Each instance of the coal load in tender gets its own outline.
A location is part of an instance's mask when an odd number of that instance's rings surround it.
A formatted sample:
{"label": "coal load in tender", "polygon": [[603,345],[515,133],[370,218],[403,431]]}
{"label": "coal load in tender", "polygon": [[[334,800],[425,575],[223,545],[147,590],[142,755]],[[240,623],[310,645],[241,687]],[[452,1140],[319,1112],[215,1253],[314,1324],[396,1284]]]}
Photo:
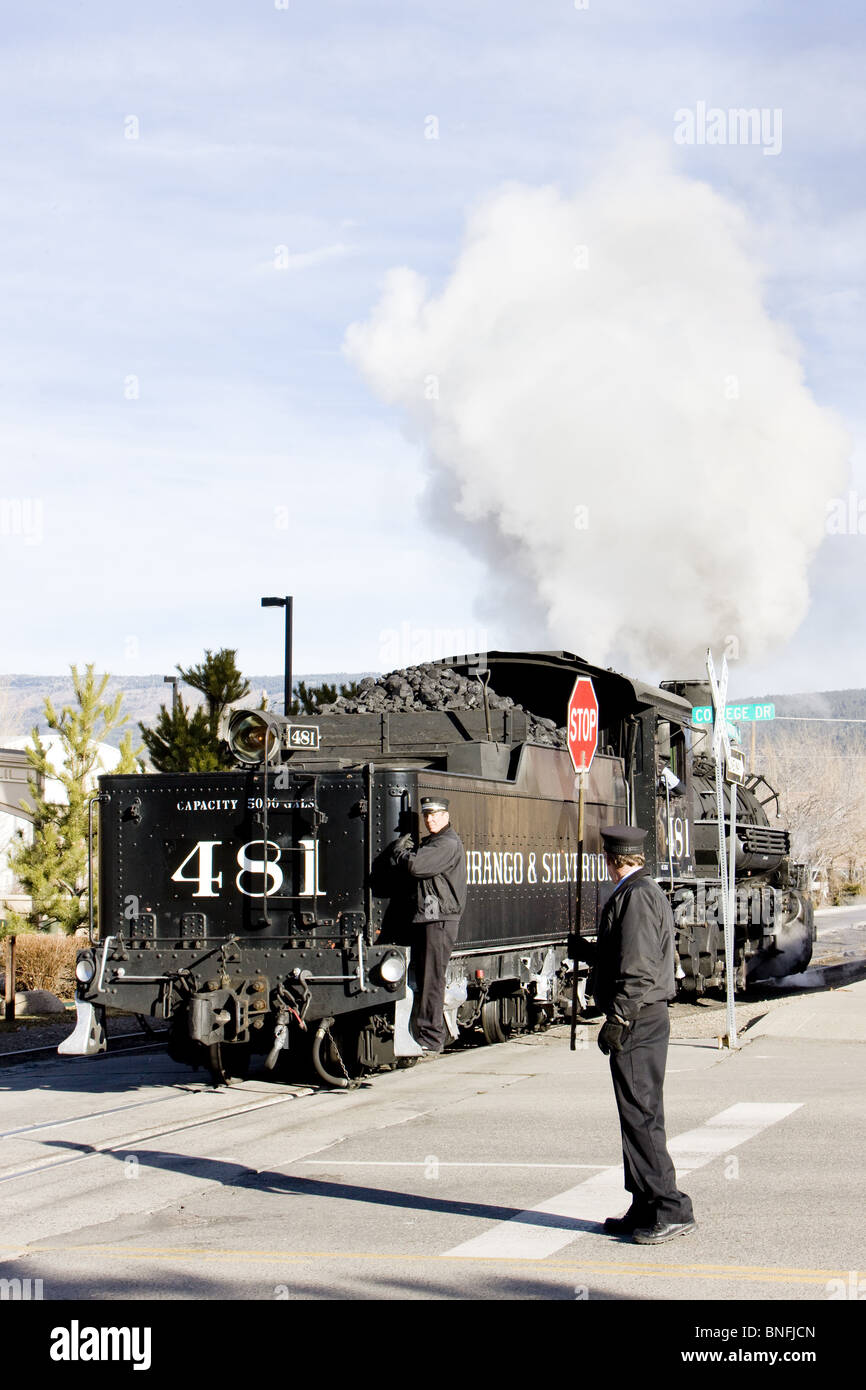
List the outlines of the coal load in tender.
{"label": "coal load in tender", "polygon": [[[484,698],[480,680],[463,676],[453,670],[423,663],[376,678],[369,676],[360,681],[358,695],[352,698],[341,696],[333,703],[321,707],[317,713],[322,715],[339,714],[423,711],[457,711],[484,708]],[[525,710],[528,722],[528,742],[560,748],[566,747],[566,728],[557,728],[553,720],[536,716]],[[507,696],[501,696],[488,688],[487,696],[490,709],[524,709]]]}

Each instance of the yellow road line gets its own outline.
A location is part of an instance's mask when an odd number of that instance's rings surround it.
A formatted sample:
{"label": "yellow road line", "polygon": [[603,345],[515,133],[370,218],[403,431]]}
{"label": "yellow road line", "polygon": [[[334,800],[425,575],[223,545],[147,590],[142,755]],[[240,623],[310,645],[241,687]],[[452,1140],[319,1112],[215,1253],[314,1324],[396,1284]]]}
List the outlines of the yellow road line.
{"label": "yellow road line", "polygon": [[[474,1264],[511,1267],[517,1265],[528,1266],[540,1272],[559,1270],[577,1273],[636,1275],[664,1278],[681,1278],[719,1280],[739,1279],[749,1282],[808,1284],[824,1283],[831,1278],[865,1277],[862,1272],[845,1269],[821,1269],[728,1265],[696,1264],[661,1266],[654,1264],[591,1260],[565,1261],[486,1257],[459,1257],[459,1265]],[[42,1254],[94,1254],[110,1259],[153,1260],[164,1262],[189,1259],[247,1263],[310,1260],[333,1260],[395,1262],[452,1262],[451,1257],[440,1255],[355,1251],[279,1250],[218,1250],[198,1248],[158,1248],[94,1245],[73,1246],[40,1246],[24,1251],[19,1248],[0,1248],[0,1254],[12,1253],[12,1257],[34,1258]]]}

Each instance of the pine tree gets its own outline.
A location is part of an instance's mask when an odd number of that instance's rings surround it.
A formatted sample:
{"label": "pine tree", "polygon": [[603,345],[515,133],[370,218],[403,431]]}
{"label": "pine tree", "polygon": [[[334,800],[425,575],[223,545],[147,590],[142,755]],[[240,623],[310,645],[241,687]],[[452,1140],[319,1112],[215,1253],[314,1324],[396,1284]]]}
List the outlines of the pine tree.
{"label": "pine tree", "polygon": [[[76,666],[70,668],[77,705],[64,706],[58,716],[49,697],[44,701],[47,726],[59,735],[63,759],[61,768],[55,768],[36,728],[32,731],[33,747],[25,750],[34,772],[28,780],[33,817],[33,840],[28,844],[18,831],[19,846],[10,856],[10,867],[33,902],[30,914],[7,913],[7,931],[21,932],[59,923],[69,933],[88,921],[87,871],[88,802],[96,787],[99,754],[98,743],[126,723],[127,716],[121,714],[122,691],[110,702],[102,700],[109,676],[95,677],[92,663],[81,677]],[[121,774],[140,771],[131,732],[126,730],[120,742],[120,760],[114,771]],[[61,781],[66,793],[66,804],[49,802],[44,793],[47,777]]]}
{"label": "pine tree", "polygon": [[198,708],[190,712],[180,696],[171,711],[162,705],[154,728],[149,729],[140,723],[139,727],[152,765],[159,772],[208,772],[233,767],[234,763],[221,752],[218,740],[213,736],[210,720],[204,709]]}
{"label": "pine tree", "polygon": [[177,669],[185,683],[204,694],[208,707],[208,717],[213,735],[216,740],[220,716],[225,708],[248,695],[251,688],[238,669],[236,663],[236,649],[220,649],[215,655],[208,649],[205,653],[205,662],[185,670],[178,665]]}
{"label": "pine tree", "polygon": [[[314,715],[320,712],[323,707],[336,701],[338,694],[337,685],[325,682],[317,686],[307,686],[303,680],[294,685],[294,694],[298,697],[293,700],[290,714],[295,715],[302,713],[308,715]],[[357,682],[341,683],[338,695],[351,699],[357,698],[361,688]]]}
{"label": "pine tree", "polygon": [[236,666],[236,649],[221,649],[215,654],[208,649],[203,663],[188,668],[176,667],[182,679],[205,696],[206,707],[191,711],[179,697],[171,712],[162,704],[154,729],[139,725],[153,768],[160,772],[204,772],[232,769],[235,765],[224,749],[219,738],[220,719],[225,708],[249,695],[250,687]]}
{"label": "pine tree", "polygon": [[303,713],[307,715],[315,715],[323,706],[334,702],[337,697],[336,686],[323,683],[321,685],[308,687],[304,681],[300,681],[294,688],[298,698],[293,703],[291,714]]}

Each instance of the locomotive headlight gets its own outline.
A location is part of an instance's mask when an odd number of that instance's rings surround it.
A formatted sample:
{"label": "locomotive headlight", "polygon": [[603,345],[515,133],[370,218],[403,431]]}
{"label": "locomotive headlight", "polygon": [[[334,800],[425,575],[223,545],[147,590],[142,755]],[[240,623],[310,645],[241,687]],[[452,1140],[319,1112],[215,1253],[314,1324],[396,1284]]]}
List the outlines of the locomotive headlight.
{"label": "locomotive headlight", "polygon": [[387,953],[379,963],[378,970],[380,977],[385,984],[393,988],[401,983],[405,975],[405,961],[402,955],[395,951]]}
{"label": "locomotive headlight", "polygon": [[227,732],[227,741],[233,755],[238,761],[251,765],[258,765],[264,761],[266,753],[269,760],[279,750],[281,739],[281,726],[283,721],[264,711],[242,711],[234,712],[230,719]]}
{"label": "locomotive headlight", "polygon": [[83,984],[89,984],[94,978],[96,971],[96,965],[92,956],[88,955],[82,955],[77,961],[75,968],[75,975],[77,980]]}

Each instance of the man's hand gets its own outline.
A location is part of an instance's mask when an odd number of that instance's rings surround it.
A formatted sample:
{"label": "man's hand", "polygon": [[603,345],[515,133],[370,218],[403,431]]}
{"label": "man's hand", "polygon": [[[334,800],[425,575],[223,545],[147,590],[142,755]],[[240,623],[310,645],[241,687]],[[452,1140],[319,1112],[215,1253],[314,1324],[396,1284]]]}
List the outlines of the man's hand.
{"label": "man's hand", "polygon": [[413,848],[413,834],[407,833],[398,838],[394,846],[393,851],[394,855],[402,855]]}
{"label": "man's hand", "polygon": [[624,1037],[628,1032],[631,1025],[610,1015],[600,1029],[597,1040],[598,1046],[604,1055],[608,1055],[612,1052],[617,1054],[622,1051]]}

